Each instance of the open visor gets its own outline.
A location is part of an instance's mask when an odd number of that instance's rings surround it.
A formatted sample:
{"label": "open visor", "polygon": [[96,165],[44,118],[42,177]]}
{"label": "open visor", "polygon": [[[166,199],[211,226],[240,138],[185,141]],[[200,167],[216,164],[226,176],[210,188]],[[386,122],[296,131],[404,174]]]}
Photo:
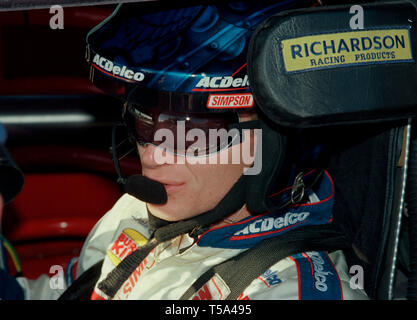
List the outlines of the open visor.
{"label": "open visor", "polygon": [[125,124],[128,129],[129,135],[135,139],[140,145],[144,146],[150,144],[161,147],[167,151],[182,156],[194,156],[194,157],[210,155],[242,142],[240,131],[236,126],[239,122],[239,115],[235,113],[211,114],[192,114],[169,112],[158,109],[150,109],[127,103],[124,108],[123,117]]}

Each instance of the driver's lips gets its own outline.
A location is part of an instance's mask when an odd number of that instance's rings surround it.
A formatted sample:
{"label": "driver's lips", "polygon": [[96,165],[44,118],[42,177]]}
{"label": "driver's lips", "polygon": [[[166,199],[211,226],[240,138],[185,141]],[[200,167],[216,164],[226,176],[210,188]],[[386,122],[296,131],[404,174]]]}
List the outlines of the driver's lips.
{"label": "driver's lips", "polygon": [[181,181],[176,179],[171,179],[158,177],[156,174],[151,175],[144,172],[143,175],[150,179],[151,179],[160,183],[163,184],[166,190],[168,196],[173,195],[185,189],[186,183],[185,181]]}
{"label": "driver's lips", "polygon": [[171,195],[175,194],[175,193],[179,192],[185,187],[186,183],[166,183],[162,182],[166,190],[168,196]]}
{"label": "driver's lips", "polygon": [[182,185],[164,185],[168,196],[169,195],[170,195],[175,193],[181,190],[182,188],[185,184],[180,184]]}

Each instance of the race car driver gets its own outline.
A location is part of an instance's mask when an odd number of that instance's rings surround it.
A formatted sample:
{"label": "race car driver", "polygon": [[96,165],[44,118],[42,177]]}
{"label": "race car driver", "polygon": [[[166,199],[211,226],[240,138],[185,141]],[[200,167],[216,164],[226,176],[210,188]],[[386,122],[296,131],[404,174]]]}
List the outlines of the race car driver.
{"label": "race car driver", "polygon": [[[119,95],[125,101],[122,114],[130,138],[137,147],[143,174],[128,178],[120,177],[127,191],[108,213],[104,215],[89,234],[78,260],[68,269],[76,271],[76,280],[69,290],[76,293],[86,274],[97,273],[89,298],[98,300],[125,299],[366,299],[366,294],[359,288],[351,289],[350,278],[342,251],[299,250],[275,261],[251,278],[246,276],[249,269],[262,263],[254,259],[227,267],[229,261],[237,261],[266,241],[278,239],[298,229],[331,224],[334,193],[332,178],[325,170],[308,170],[316,155],[304,149],[310,162],[307,167],[304,161],[298,161],[300,150],[294,146],[293,138],[274,128],[256,107],[249,85],[245,60],[249,40],[256,26],[268,16],[287,8],[294,2],[287,1],[279,4],[237,3],[170,8],[153,12],[151,6],[141,10],[134,4],[118,6],[114,14],[90,32],[87,38],[87,59],[91,65],[91,78],[96,85],[109,93]],[[50,290],[36,280],[19,279],[27,299],[58,298],[63,290]],[[211,130],[221,134],[215,139],[209,139]],[[261,257],[272,255],[270,248],[262,251]],[[231,281],[220,269],[235,274]],[[246,279],[247,284],[241,289],[237,280]]]}

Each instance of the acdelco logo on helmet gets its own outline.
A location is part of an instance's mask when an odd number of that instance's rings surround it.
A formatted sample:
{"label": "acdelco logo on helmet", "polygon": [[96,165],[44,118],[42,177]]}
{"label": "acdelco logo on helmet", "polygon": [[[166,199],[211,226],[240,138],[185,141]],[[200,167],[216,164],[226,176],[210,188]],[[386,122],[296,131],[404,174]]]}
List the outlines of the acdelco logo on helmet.
{"label": "acdelco logo on helmet", "polygon": [[249,81],[248,76],[246,71],[247,67],[247,63],[245,63],[235,71],[229,76],[203,76],[197,83],[192,91],[225,91],[236,90],[249,89]]}
{"label": "acdelco logo on helmet", "polygon": [[238,88],[248,88],[249,84],[248,76],[246,75],[242,78],[238,77],[236,78],[229,76],[220,77],[218,76],[214,77],[210,77],[206,76],[199,80],[200,81],[196,84],[196,88],[192,91],[199,91],[198,88],[207,89],[215,89]]}
{"label": "acdelco logo on helmet", "polygon": [[130,69],[126,66],[120,66],[115,64],[111,61],[103,57],[98,54],[96,54],[93,59],[93,63],[100,71],[104,72],[109,75],[117,78],[129,81],[134,81],[139,82],[143,81],[145,77],[144,73],[140,72],[136,72]]}
{"label": "acdelco logo on helmet", "polygon": [[235,91],[239,90],[245,93],[223,94],[210,94],[207,100],[207,108],[223,109],[246,108],[250,108],[254,106],[254,100],[252,95],[249,91],[249,80],[245,68],[248,65],[245,63],[230,76],[204,76],[200,79],[198,81],[192,91],[205,92],[218,92]]}

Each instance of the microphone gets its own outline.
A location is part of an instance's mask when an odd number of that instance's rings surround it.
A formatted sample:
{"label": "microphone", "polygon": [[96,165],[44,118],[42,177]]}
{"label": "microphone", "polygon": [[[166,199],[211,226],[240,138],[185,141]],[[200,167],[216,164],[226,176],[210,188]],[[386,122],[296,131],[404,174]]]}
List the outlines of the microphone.
{"label": "microphone", "polygon": [[[112,145],[110,151],[115,169],[118,176],[118,182],[122,187],[124,191],[142,201],[153,204],[163,204],[167,202],[167,195],[166,190],[163,184],[157,181],[148,178],[144,176],[139,174],[131,176],[126,179],[122,174],[120,166],[119,159],[117,152],[118,145],[116,143],[116,134],[117,128],[123,127],[125,126],[117,123],[113,126],[112,133]],[[125,139],[122,143],[129,140],[130,139]],[[120,142],[119,146],[122,144]]]}
{"label": "microphone", "polygon": [[165,204],[167,201],[167,194],[164,185],[161,183],[138,174],[129,177],[126,182],[125,187],[125,191],[129,194],[133,196],[142,201],[153,204]]}

